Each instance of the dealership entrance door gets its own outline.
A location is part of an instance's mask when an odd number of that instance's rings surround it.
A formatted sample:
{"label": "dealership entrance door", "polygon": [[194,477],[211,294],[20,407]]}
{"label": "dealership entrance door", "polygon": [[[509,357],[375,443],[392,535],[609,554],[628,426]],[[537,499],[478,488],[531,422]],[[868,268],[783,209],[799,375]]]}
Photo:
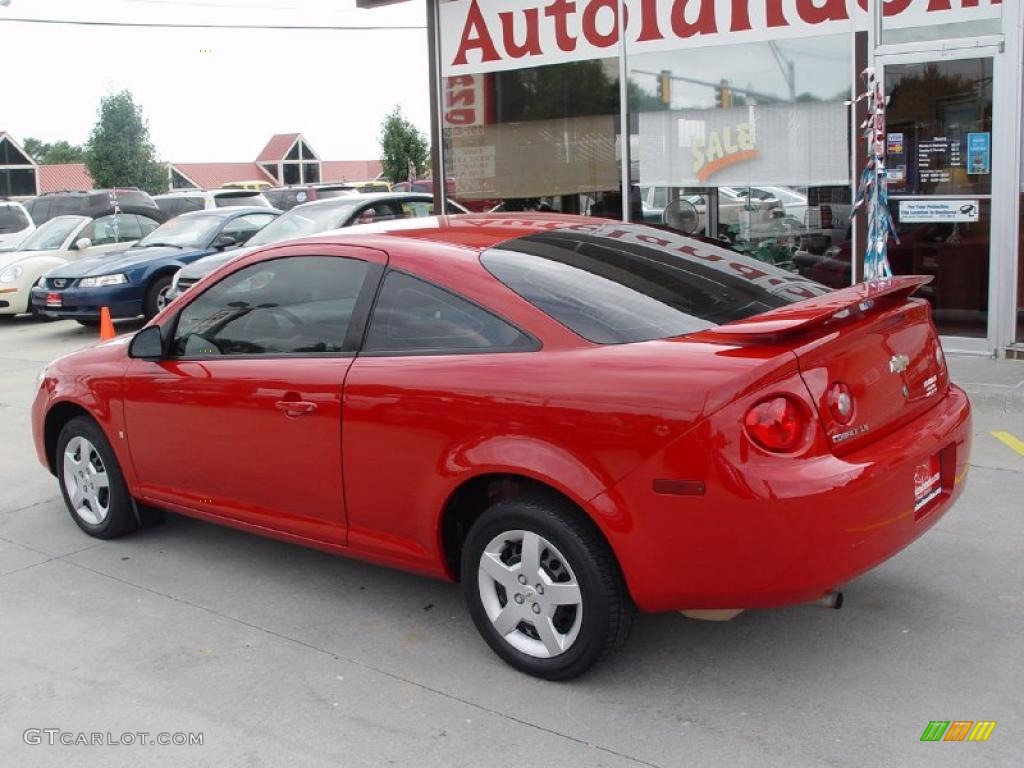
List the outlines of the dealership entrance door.
{"label": "dealership entrance door", "polygon": [[998,52],[978,48],[956,52],[944,51],[939,58],[920,52],[877,57],[888,101],[886,147],[891,212],[900,243],[890,242],[889,257],[894,274],[927,274],[934,279],[918,293],[932,304],[934,320],[949,349],[986,352],[994,335],[990,306],[993,167],[1001,159],[994,156],[993,131],[994,57]]}

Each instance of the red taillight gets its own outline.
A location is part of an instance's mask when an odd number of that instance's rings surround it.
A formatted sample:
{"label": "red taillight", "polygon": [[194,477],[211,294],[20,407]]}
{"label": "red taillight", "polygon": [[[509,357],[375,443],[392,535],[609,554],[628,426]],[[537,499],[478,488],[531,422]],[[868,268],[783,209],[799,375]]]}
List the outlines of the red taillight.
{"label": "red taillight", "polygon": [[745,416],[744,423],[748,433],[755,443],[771,452],[786,452],[794,450],[799,444],[804,434],[806,427],[805,410],[794,400],[785,396],[778,396],[763,401],[752,407]]}
{"label": "red taillight", "polygon": [[853,398],[848,386],[841,382],[835,382],[830,388],[828,395],[828,405],[833,419],[838,423],[842,425],[849,424],[853,418],[854,410]]}

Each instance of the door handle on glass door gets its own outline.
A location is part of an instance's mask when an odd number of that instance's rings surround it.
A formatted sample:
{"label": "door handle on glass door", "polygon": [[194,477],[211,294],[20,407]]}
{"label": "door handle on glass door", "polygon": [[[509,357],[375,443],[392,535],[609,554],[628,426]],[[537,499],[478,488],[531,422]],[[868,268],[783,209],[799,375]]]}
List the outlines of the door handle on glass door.
{"label": "door handle on glass door", "polygon": [[290,417],[296,417],[313,413],[317,410],[317,406],[314,402],[294,400],[285,400],[283,401],[277,401],[275,404],[278,410]]}

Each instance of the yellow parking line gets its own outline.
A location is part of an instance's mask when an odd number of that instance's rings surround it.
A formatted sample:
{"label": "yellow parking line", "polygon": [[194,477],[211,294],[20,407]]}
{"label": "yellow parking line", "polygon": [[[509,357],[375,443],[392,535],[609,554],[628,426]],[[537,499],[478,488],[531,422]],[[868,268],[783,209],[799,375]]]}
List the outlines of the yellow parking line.
{"label": "yellow parking line", "polygon": [[1011,433],[1004,431],[993,431],[991,434],[997,439],[1024,457],[1024,442],[1017,438]]}

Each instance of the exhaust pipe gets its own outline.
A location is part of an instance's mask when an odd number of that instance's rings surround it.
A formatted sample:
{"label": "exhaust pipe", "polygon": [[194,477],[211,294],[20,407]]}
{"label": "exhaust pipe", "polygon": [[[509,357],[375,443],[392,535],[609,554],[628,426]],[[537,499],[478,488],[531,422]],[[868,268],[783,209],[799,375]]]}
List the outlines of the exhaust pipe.
{"label": "exhaust pipe", "polygon": [[814,605],[837,610],[842,607],[844,599],[842,591],[831,591],[819,599],[810,602],[809,605]]}

